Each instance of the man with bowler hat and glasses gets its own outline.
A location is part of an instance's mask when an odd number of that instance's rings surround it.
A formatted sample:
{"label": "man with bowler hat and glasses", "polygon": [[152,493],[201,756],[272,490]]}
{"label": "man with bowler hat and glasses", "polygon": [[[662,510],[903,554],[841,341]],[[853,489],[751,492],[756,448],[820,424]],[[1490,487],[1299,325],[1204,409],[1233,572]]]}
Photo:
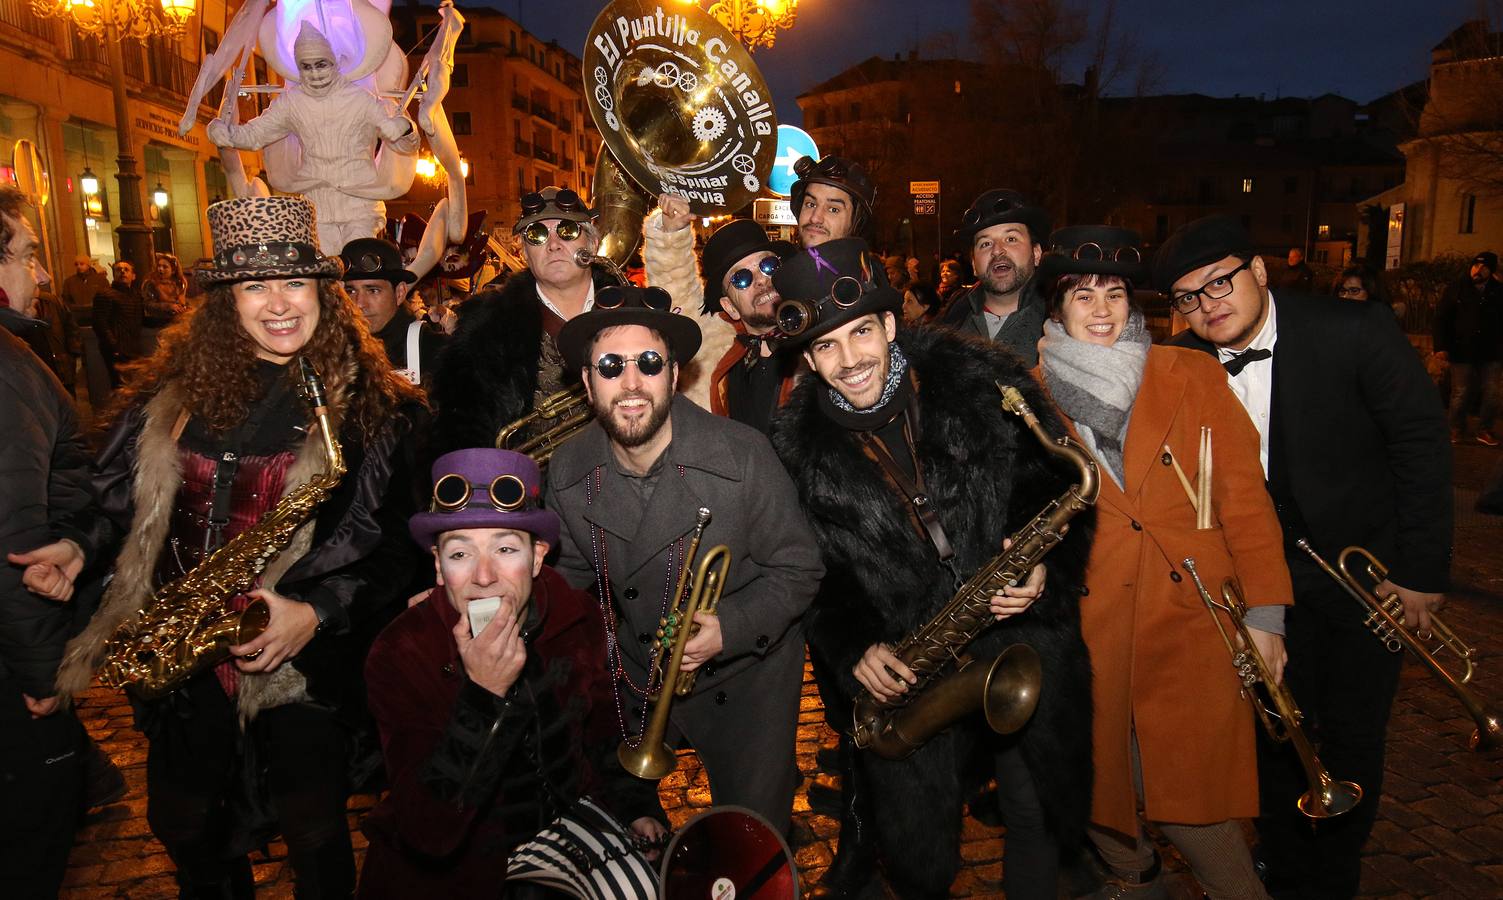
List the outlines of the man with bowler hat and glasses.
{"label": "man with bowler hat and glasses", "polygon": [[673,701],[666,740],[672,747],[684,740],[695,748],[706,769],[715,803],[748,806],[781,832],[788,829],[798,777],[794,754],[804,656],[803,619],[824,569],[790,481],[765,437],[754,429],[710,413],[674,393],[679,369],[699,348],[700,333],[694,320],[667,311],[670,298],[660,288],[603,290],[594,310],[572,321],[560,332],[559,345],[567,364],[583,378],[595,415],[594,422],[555,454],[549,465],[546,505],[563,519],[558,568],[578,588],[594,587],[613,642],[606,668],[616,682],[620,735],[633,738],[643,728],[648,673],[662,648],[653,635],[677,600],[673,595],[701,508],[709,512],[700,552],[724,543],[729,548],[730,564],[717,610],[694,615],[698,630],[684,648],[684,670],[699,673],[691,694]]}
{"label": "man with bowler hat and glasses", "polygon": [[448,336],[425,320],[416,318],[408,306],[408,295],[417,276],[403,267],[400,249],[393,243],[377,238],[360,238],[347,243],[340,256],[344,269],[344,287],[363,316],[370,331],[382,344],[394,369],[415,385],[430,387],[440,351]]}
{"label": "man with bowler hat and glasses", "polygon": [[1365,547],[1390,568],[1376,594],[1398,593],[1407,626],[1428,634],[1430,613],[1440,605],[1448,585],[1452,543],[1451,455],[1443,410],[1432,383],[1391,313],[1384,307],[1270,289],[1268,272],[1244,227],[1227,215],[1194,220],[1170,236],[1154,257],[1153,279],[1190,327],[1173,342],[1215,355],[1226,368],[1228,382],[1259,432],[1261,460],[1283,533],[1295,600],[1285,619],[1288,664],[1284,676],[1332,778],[1360,783],[1365,795],[1354,810],[1311,827],[1294,802],[1308,787],[1292,750],[1260,743],[1260,852],[1271,894],[1346,899],[1358,893],[1362,849],[1376,817],[1383,780],[1385,731],[1403,660],[1362,624],[1366,614],[1296,543],[1302,539],[1328,560],[1352,545]]}
{"label": "man with bowler hat and glasses", "polygon": [[[821,243],[786,260],[774,277],[782,297],[779,324],[811,370],[773,421],[774,442],[808,512],[828,571],[809,624],[811,653],[836,675],[848,729],[850,704],[864,689],[880,703],[894,702],[917,680],[892,648],[940,612],[967,578],[1003,551],[1004,538],[1065,492],[1070,482],[1019,418],[1003,412],[997,384],[1016,386],[1041,414],[1050,410],[1036,382],[1011,354],[938,327],[898,331],[899,293],[888,285],[880,261],[859,238]],[[1010,898],[1055,898],[1061,848],[1078,844],[1090,809],[1090,669],[1079,626],[1078,603],[1089,545],[1089,524],[1079,519],[1072,532],[1024,582],[992,595],[989,608],[996,621],[966,649],[977,658],[995,657],[1008,644],[1028,643],[1042,659],[1042,690],[1032,719],[1015,734],[999,737],[974,717],[955,722],[904,759],[885,759],[868,750],[857,751],[845,795],[869,800],[869,808],[843,819],[841,841],[849,841],[848,822],[874,830],[885,876],[895,894],[908,900],[946,897],[960,866],[960,832],[972,763],[997,776],[1006,824],[1003,889]],[[831,894],[862,897],[876,871],[868,857],[858,877]],[[1047,426],[1057,434],[1064,430],[1052,416]]]}
{"label": "man with bowler hat and glasses", "polygon": [[[625,774],[615,756],[617,740],[612,687],[606,671],[606,635],[595,603],[542,561],[558,542],[559,518],[541,507],[541,477],[534,461],[513,451],[478,448],[447,453],[434,463],[431,505],[410,519],[410,534],[433,558],[439,584],[422,602],[406,610],[378,636],[364,665],[369,702],[378,726],[391,790],[362,825],[371,842],[361,879],[362,900],[427,896],[466,897],[512,895],[502,882],[559,877],[605,879],[614,897],[653,898],[653,875],[631,845],[668,835],[653,786]],[[549,825],[562,816],[591,839],[564,841]],[[588,869],[567,849],[593,850],[596,841],[602,850]]]}
{"label": "man with bowler hat and glasses", "polygon": [[875,188],[862,166],[844,157],[827,156],[819,160],[804,156],[795,163],[796,180],[790,189],[790,205],[798,221],[798,239],[803,248],[814,247],[827,241],[864,235],[872,222]]}
{"label": "man with bowler hat and glasses", "polygon": [[774,355],[771,337],[776,329],[775,308],[781,299],[771,279],[782,258],[794,249],[785,242],[770,242],[761,224],[746,219],[729,222],[714,233],[706,243],[703,258],[705,284],[701,311],[708,316],[722,314],[736,326],[736,340],[715,367],[710,383],[710,410],[767,433],[773,412],[785,402],[793,387],[797,358],[786,354]]}
{"label": "man with bowler hat and glasses", "polygon": [[993,189],[981,194],[964,214],[956,236],[970,243],[971,261],[978,280],[975,286],[955,299],[941,318],[941,323],[996,342],[1019,357],[1028,368],[1037,364],[1037,342],[1041,336],[1046,315],[1044,299],[1033,285],[1034,274],[1050,232],[1049,216],[1015,190]]}

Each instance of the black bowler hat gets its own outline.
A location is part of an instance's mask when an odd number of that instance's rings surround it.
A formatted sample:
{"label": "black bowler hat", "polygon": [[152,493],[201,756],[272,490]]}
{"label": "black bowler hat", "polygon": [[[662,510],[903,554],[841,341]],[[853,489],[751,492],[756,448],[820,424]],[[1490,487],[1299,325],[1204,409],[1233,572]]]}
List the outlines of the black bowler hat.
{"label": "black bowler hat", "polygon": [[795,248],[787,241],[771,241],[762,226],[750,219],[738,219],[727,223],[716,230],[706,242],[702,256],[705,287],[702,303],[703,314],[714,315],[721,310],[719,300],[726,295],[722,283],[731,267],[748,255],[757,252],[772,252],[783,258]]}
{"label": "black bowler hat", "polygon": [[901,309],[903,296],[889,285],[882,259],[870,251],[865,241],[859,238],[844,238],[825,242],[816,247],[804,249],[785,260],[772,277],[782,299],[777,308],[778,329],[784,334],[783,347],[798,349],[834,329],[868,314]]}
{"label": "black bowler hat", "polygon": [[346,282],[360,280],[385,280],[394,284],[416,282],[416,275],[404,268],[400,249],[393,243],[373,237],[356,239],[346,244],[340,255],[345,270],[343,278]]}
{"label": "black bowler hat", "polygon": [[1153,285],[1159,290],[1169,292],[1175,282],[1187,273],[1231,256],[1249,260],[1254,254],[1251,236],[1238,220],[1229,215],[1219,214],[1201,218],[1186,224],[1172,234],[1157,251],[1152,262]]}
{"label": "black bowler hat", "polygon": [[1477,254],[1473,259],[1473,264],[1480,263],[1487,267],[1491,273],[1498,271],[1498,255],[1491,251],[1484,251]]}
{"label": "black bowler hat", "polygon": [[672,310],[670,294],[660,287],[612,286],[597,289],[593,308],[569,320],[560,330],[557,343],[566,365],[576,370],[589,364],[588,353],[591,342],[602,329],[622,325],[639,325],[658,331],[667,343],[670,357],[680,365],[687,363],[697,353],[703,337],[696,320]]}
{"label": "black bowler hat", "polygon": [[1048,250],[1043,256],[1038,267],[1039,282],[1049,291],[1049,283],[1060,275],[1079,274],[1115,275],[1126,279],[1136,285],[1147,285],[1148,271],[1140,249],[1141,239],[1138,233],[1128,229],[1103,225],[1082,225],[1058,229],[1050,237]]}
{"label": "black bowler hat", "polygon": [[803,198],[808,186],[815,183],[824,184],[837,188],[848,194],[866,218],[870,216],[875,197],[875,187],[861,165],[846,158],[838,156],[826,156],[817,161],[805,155],[795,163],[795,173],[799,176],[790,189],[790,205],[796,217],[802,206]]}
{"label": "black bowler hat", "polygon": [[991,189],[980,194],[963,215],[961,227],[954,232],[956,236],[969,241],[979,232],[995,225],[1010,223],[1020,223],[1028,228],[1032,240],[1036,243],[1043,243],[1050,232],[1050,222],[1047,212],[1033,205],[1020,193],[1009,189]]}

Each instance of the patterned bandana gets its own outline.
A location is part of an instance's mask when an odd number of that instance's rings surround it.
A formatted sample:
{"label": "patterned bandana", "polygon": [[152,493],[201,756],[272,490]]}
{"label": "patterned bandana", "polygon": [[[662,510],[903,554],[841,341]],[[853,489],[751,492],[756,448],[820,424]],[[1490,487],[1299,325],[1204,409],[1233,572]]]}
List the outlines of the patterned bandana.
{"label": "patterned bandana", "polygon": [[827,388],[830,401],[837,408],[845,412],[864,416],[882,413],[896,394],[908,369],[908,361],[895,341],[889,344],[889,369],[881,396],[873,406],[860,411],[853,406],[834,388]]}

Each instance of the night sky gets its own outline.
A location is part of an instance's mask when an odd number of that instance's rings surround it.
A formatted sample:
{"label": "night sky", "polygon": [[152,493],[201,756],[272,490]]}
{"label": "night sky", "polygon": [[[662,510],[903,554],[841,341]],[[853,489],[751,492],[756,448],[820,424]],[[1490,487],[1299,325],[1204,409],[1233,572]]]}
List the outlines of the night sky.
{"label": "night sky", "polygon": [[[1203,93],[1213,95],[1317,96],[1331,91],[1365,102],[1426,76],[1430,49],[1464,21],[1491,4],[1477,0],[1247,0],[1117,0],[1117,23],[1135,33],[1139,48],[1157,59],[1160,78],[1152,88],[1155,93]],[[975,55],[968,33],[970,0],[800,0],[796,26],[780,34],[773,49],[759,49],[754,57],[774,92],[780,122],[802,124],[795,96],[870,56],[903,53],[913,49],[938,57],[937,47],[958,46],[962,55]],[[555,39],[579,55],[591,23],[604,5],[603,0],[489,0],[482,4],[500,9],[546,40]],[[1084,57],[1065,73],[1078,81]],[[1075,0],[1081,9],[1101,5]],[[1125,83],[1114,92],[1131,91]]]}

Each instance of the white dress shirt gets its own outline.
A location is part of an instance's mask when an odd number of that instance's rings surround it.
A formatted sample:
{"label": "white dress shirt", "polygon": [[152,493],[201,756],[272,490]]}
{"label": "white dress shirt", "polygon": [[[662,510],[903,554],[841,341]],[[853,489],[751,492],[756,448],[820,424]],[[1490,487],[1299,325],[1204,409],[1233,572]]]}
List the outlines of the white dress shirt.
{"label": "white dress shirt", "polygon": [[[561,320],[568,321],[568,317],[564,316],[559,309],[544,292],[540,283],[535,285],[537,294],[541,302]],[[595,286],[591,277],[586,299],[581,309],[581,314],[589,311],[593,308],[595,297]]]}
{"label": "white dress shirt", "polygon": [[[1259,433],[1260,439],[1260,459],[1266,478],[1268,473],[1269,455],[1269,426],[1272,397],[1273,359],[1250,361],[1238,376],[1227,375],[1229,385],[1248,413]],[[1268,299],[1268,314],[1263,326],[1245,350],[1264,349],[1273,352],[1277,341],[1276,306],[1271,290]],[[1240,353],[1223,348],[1217,348],[1218,358],[1223,364]]]}

